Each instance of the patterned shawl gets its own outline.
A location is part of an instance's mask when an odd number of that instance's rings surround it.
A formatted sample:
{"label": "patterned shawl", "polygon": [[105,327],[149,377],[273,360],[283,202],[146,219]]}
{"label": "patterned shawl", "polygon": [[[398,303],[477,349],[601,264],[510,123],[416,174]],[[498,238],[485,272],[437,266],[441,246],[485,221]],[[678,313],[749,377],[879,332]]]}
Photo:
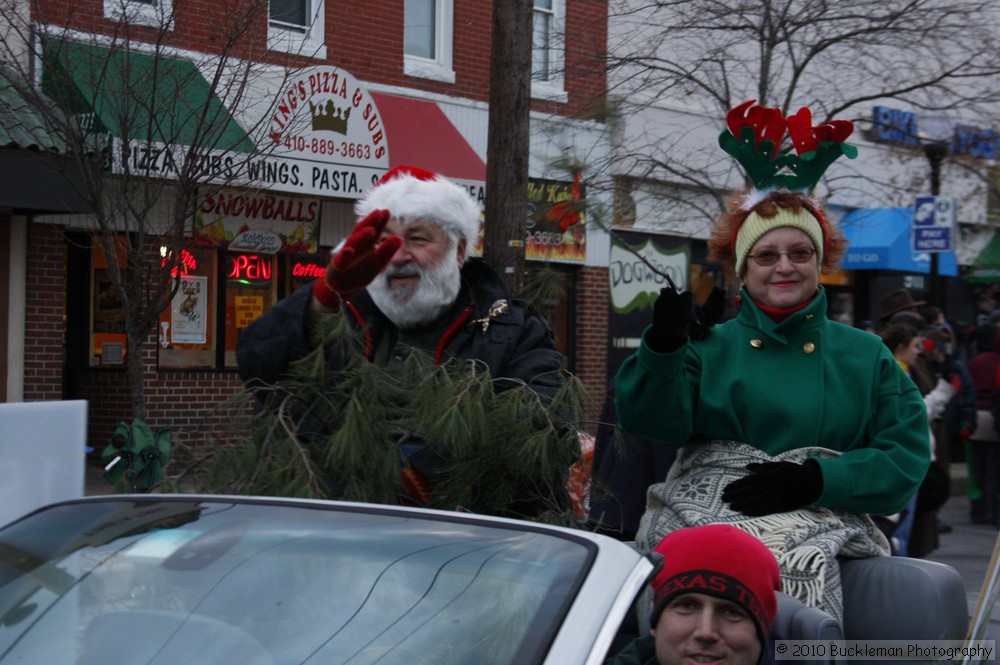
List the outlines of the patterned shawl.
{"label": "patterned shawl", "polygon": [[772,456],[741,442],[714,440],[683,447],[664,482],[650,486],[647,496],[647,507],[638,529],[636,543],[641,551],[650,552],[666,533],[682,528],[712,523],[732,524],[758,538],[776,555],[782,575],[783,591],[808,605],[822,609],[842,623],[843,613],[840,574],[837,557],[858,558],[889,555],[889,543],[867,515],[815,507],[758,517],[750,517],[732,511],[721,499],[722,492],[728,483],[746,475],[746,465],[750,463],[780,461],[801,462],[808,458],[833,458],[841,453],[818,447],[802,448]]}

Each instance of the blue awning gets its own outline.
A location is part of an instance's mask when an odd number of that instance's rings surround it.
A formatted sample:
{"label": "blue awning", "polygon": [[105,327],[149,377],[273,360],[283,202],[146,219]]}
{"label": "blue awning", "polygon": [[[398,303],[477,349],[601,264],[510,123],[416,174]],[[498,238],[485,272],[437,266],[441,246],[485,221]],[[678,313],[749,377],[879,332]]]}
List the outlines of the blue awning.
{"label": "blue awning", "polygon": [[[912,216],[912,208],[886,208],[882,209],[860,209],[849,212],[843,217],[838,226],[850,242],[840,267],[845,270],[891,270],[926,274],[930,272],[931,258],[928,252],[912,253],[910,235]],[[955,252],[940,252],[938,262],[938,274],[946,276],[958,276]]]}

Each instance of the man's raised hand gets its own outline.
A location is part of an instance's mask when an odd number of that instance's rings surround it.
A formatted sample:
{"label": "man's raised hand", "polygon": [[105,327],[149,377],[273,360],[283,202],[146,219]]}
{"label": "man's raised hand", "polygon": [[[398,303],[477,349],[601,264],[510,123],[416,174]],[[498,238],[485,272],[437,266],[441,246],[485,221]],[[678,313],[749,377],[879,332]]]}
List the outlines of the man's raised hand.
{"label": "man's raised hand", "polygon": [[330,309],[338,308],[341,299],[347,298],[365,288],[385,267],[402,244],[402,238],[392,234],[379,242],[391,213],[387,210],[375,210],[357,224],[338,252],[332,256],[323,278],[317,279],[313,286],[313,294],[321,304]]}

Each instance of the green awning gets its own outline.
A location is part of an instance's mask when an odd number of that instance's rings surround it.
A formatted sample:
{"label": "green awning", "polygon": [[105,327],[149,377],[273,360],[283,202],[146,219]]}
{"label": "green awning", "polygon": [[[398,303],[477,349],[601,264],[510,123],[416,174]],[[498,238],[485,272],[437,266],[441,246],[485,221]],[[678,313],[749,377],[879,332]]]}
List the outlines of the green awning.
{"label": "green awning", "polygon": [[124,47],[114,49],[69,40],[49,38],[44,41],[43,90],[67,111],[93,121],[91,130],[107,133],[127,141],[137,140],[172,145],[194,146],[200,149],[251,152],[254,146],[248,135],[232,116],[193,63],[188,60],[128,50]]}
{"label": "green awning", "polygon": [[79,192],[84,190],[81,162],[69,154],[68,146],[54,126],[59,127],[58,116],[54,115],[51,102],[27,81],[11,66],[0,63],[0,174],[0,206],[18,211],[43,212],[87,212],[91,206]]}
{"label": "green awning", "polygon": [[0,148],[14,147],[64,153],[68,150],[62,138],[50,130],[44,114],[37,108],[35,99],[29,99],[33,91],[19,73],[7,65],[0,63]]}
{"label": "green awning", "polygon": [[972,263],[965,278],[965,282],[982,284],[993,283],[1000,283],[1000,234],[996,233]]}

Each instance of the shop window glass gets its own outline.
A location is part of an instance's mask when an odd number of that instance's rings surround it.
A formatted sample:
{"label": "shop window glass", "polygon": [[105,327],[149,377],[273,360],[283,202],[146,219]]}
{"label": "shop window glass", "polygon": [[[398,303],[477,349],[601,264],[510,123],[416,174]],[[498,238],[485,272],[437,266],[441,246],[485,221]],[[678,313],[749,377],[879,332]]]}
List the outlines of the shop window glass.
{"label": "shop window glass", "polygon": [[[576,341],[576,332],[571,323],[576,317],[575,308],[577,293],[578,267],[551,263],[546,265],[548,270],[561,275],[560,288],[556,289],[548,288],[544,290],[550,295],[542,299],[532,301],[535,307],[549,323],[553,331],[555,348],[566,358],[568,370],[575,371],[576,359],[575,355]],[[542,266],[533,262],[529,264],[529,280],[537,279]],[[541,278],[549,280],[554,279],[552,275]]]}
{"label": "shop window glass", "polygon": [[535,0],[533,16],[532,51],[532,95],[537,98],[549,99],[554,101],[565,102],[567,97],[564,87],[563,67],[564,63],[565,31],[565,0]]}
{"label": "shop window glass", "polygon": [[269,7],[270,22],[286,28],[304,32],[308,29],[310,23],[309,8],[310,0],[270,0]]}
{"label": "shop window glass", "polygon": [[[276,255],[230,252],[216,248],[203,247],[183,250],[179,290],[167,308],[160,314],[156,331],[157,368],[163,370],[200,369],[237,369],[236,346],[240,333],[258,317],[272,308],[279,299],[285,298],[324,274],[326,265],[318,255]],[[91,274],[87,307],[89,318],[89,366],[123,369],[127,352],[124,305],[111,283],[106,256],[96,244],[89,251]],[[125,254],[123,249],[119,261],[123,263]]]}
{"label": "shop window glass", "polygon": [[268,49],[320,59],[326,59],[326,49],[324,36],[325,26],[325,15],[324,0],[269,0]]}
{"label": "shop window glass", "polygon": [[158,367],[165,369],[214,368],[216,364],[216,351],[217,345],[215,333],[218,253],[213,250],[184,249],[183,253],[179,288],[169,306],[160,314],[158,335]]}
{"label": "shop window glass", "polygon": [[[124,367],[127,348],[125,330],[125,307],[120,295],[114,287],[109,275],[107,257],[100,247],[95,244],[90,250],[92,271],[91,289],[89,363],[90,367]],[[119,265],[125,265],[126,250],[123,248],[119,250]]]}
{"label": "shop window glass", "polygon": [[235,253],[230,252],[225,254],[225,368],[236,368],[236,345],[240,332],[254,320],[273,306],[277,295],[277,263],[275,257],[270,255]]}
{"label": "shop window glass", "polygon": [[404,73],[411,76],[451,83],[455,81],[453,66],[453,0],[404,0]]}
{"label": "shop window glass", "polygon": [[282,297],[287,297],[306,284],[310,284],[316,279],[325,276],[326,263],[317,256],[309,255],[294,255],[285,257],[286,265],[283,271],[285,279],[282,285]]}

